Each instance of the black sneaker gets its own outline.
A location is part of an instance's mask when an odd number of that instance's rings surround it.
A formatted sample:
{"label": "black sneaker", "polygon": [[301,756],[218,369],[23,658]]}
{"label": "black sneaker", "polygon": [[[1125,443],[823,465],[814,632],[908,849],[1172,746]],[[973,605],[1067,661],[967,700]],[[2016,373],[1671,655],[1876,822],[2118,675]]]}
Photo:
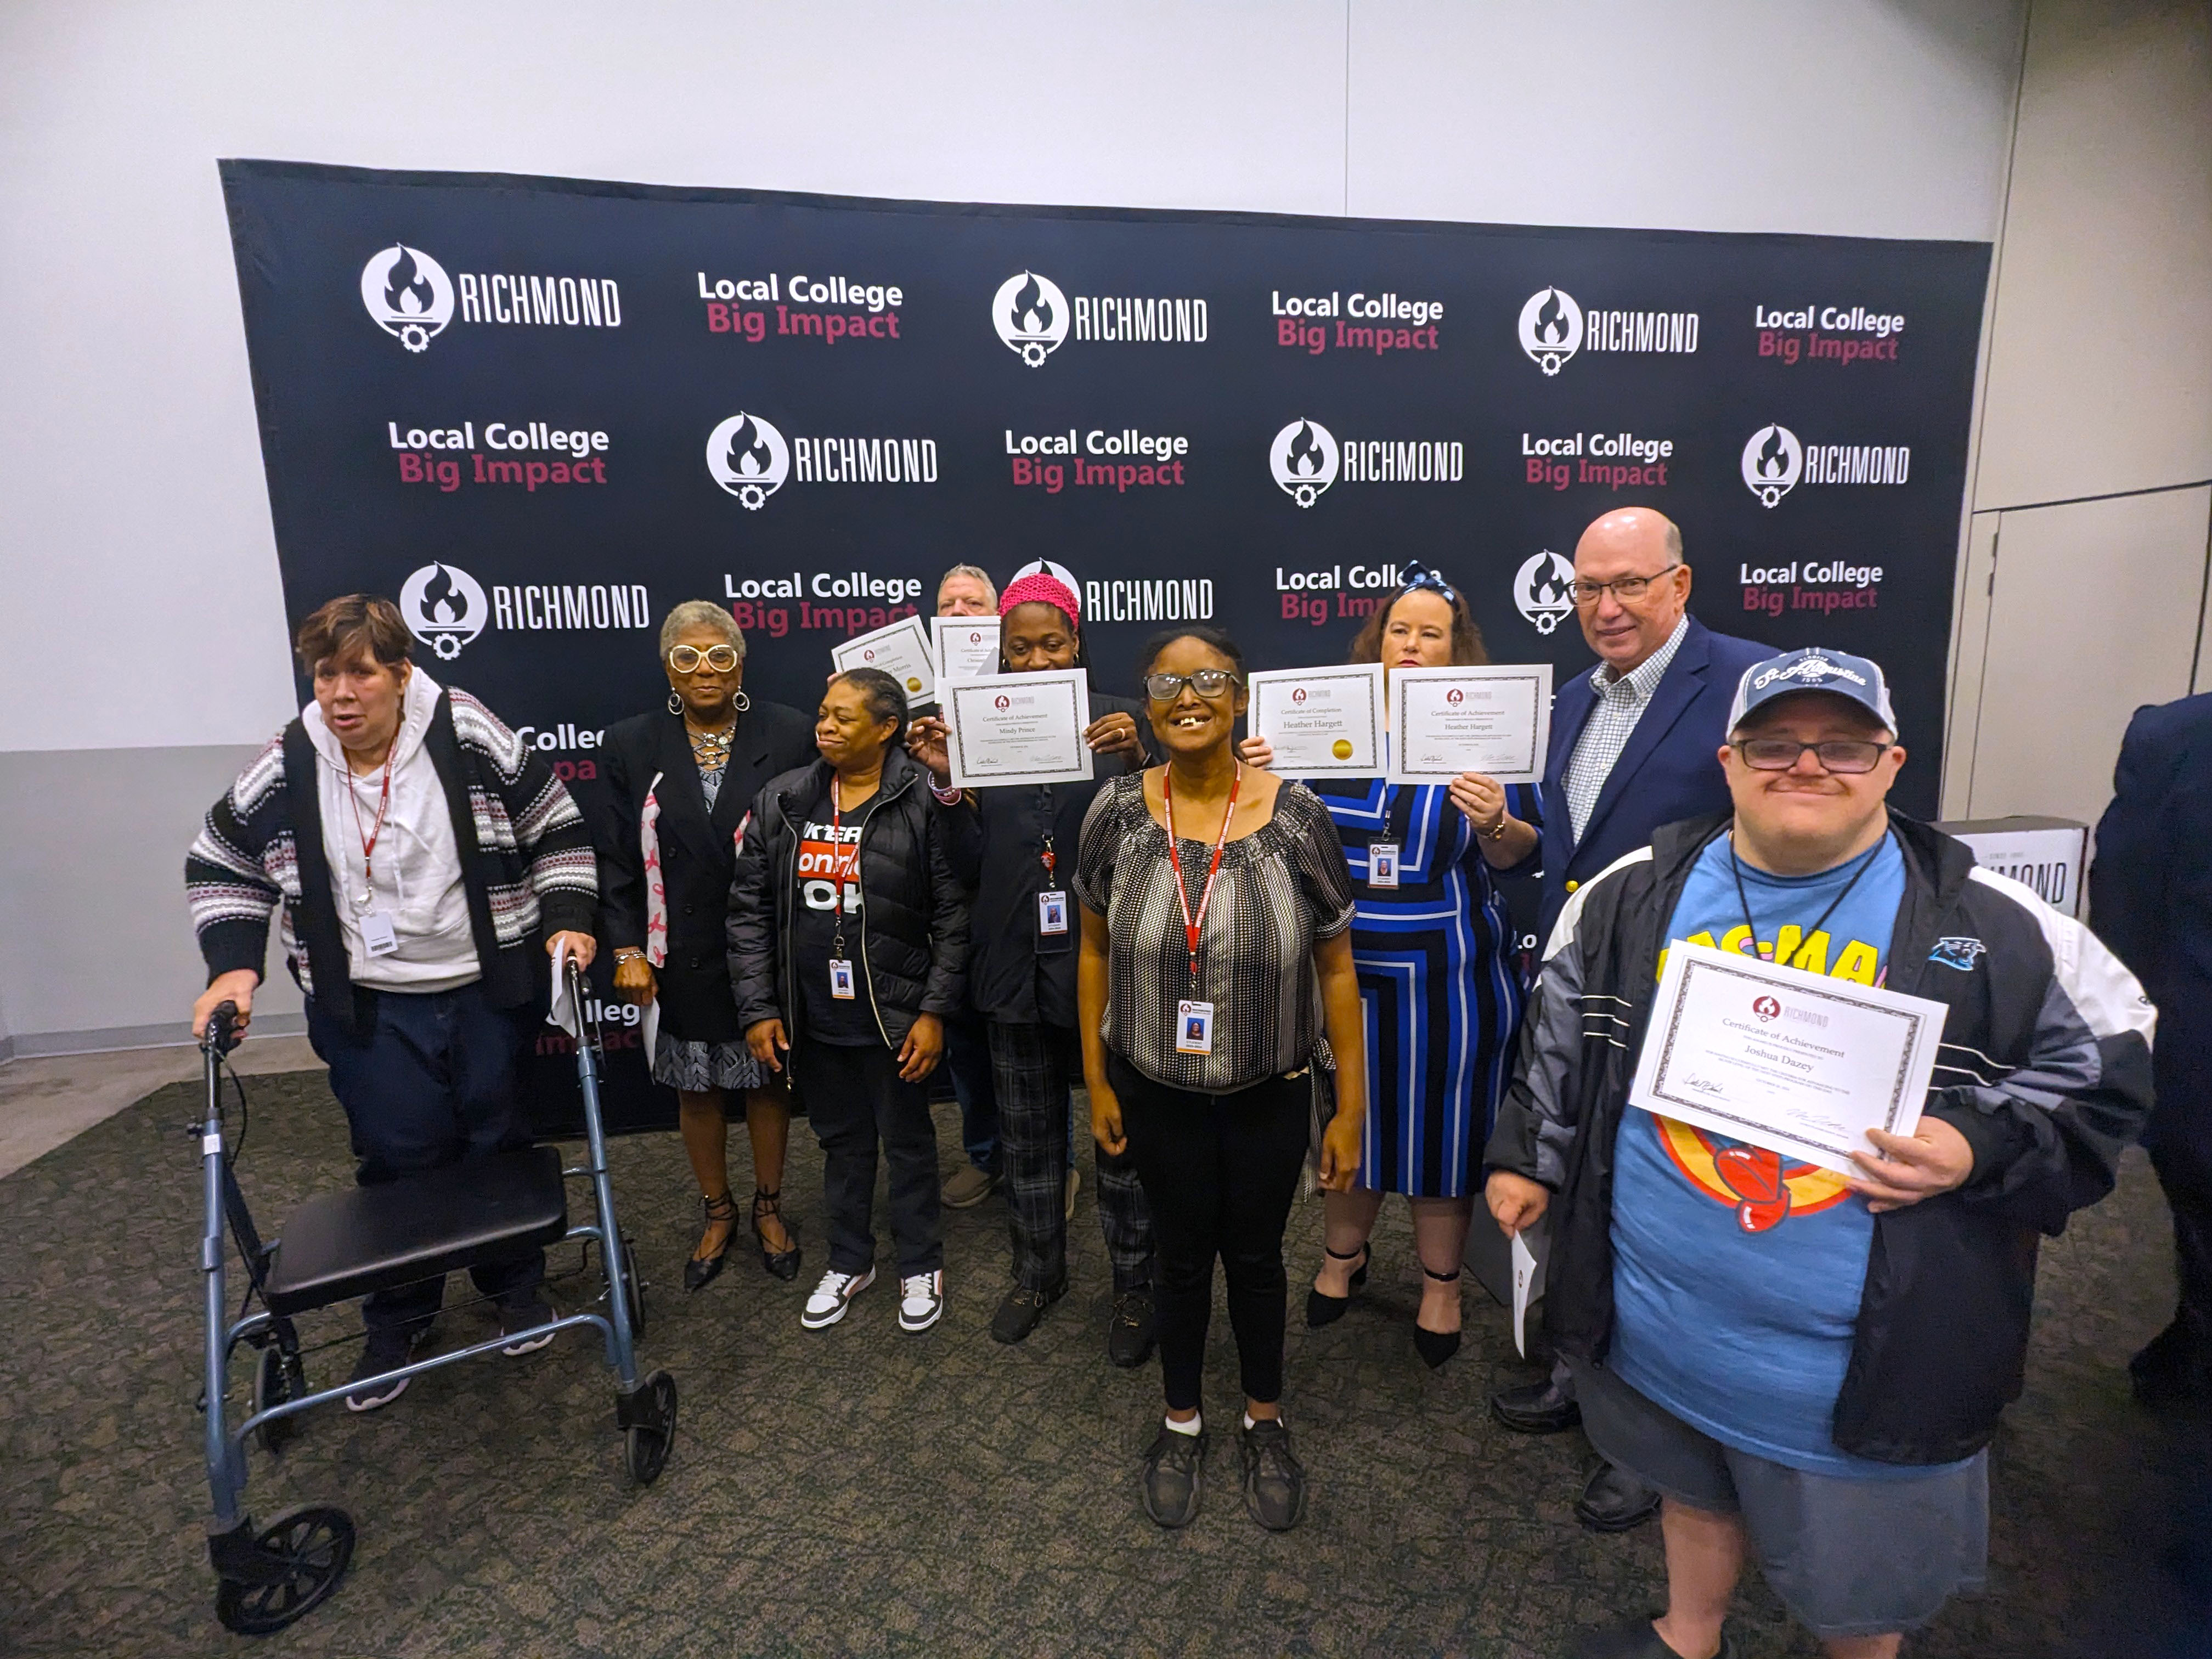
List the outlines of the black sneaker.
{"label": "black sneaker", "polygon": [[1303,1517],[1305,1501],[1304,1469],[1291,1451],[1289,1430],[1279,1419],[1259,1420],[1242,1431],[1241,1445],[1245,1504],[1249,1513],[1266,1529],[1284,1532],[1295,1527]]}
{"label": "black sneaker", "polygon": [[[528,1303],[499,1310],[502,1334],[529,1332],[535,1327],[550,1324],[556,1316],[553,1309],[544,1298],[534,1296]],[[500,1352],[507,1357],[518,1357],[546,1346],[556,1334],[550,1331],[538,1331],[503,1345]]]}
{"label": "black sneaker", "polygon": [[1064,1283],[1047,1290],[1035,1290],[1018,1285],[1008,1291],[993,1316],[989,1332],[994,1340],[1005,1345],[1020,1342],[1034,1331],[1049,1306],[1065,1295],[1067,1285]]}
{"label": "black sneaker", "polygon": [[1155,1345],[1156,1319],[1152,1294],[1149,1288],[1136,1288],[1115,1296],[1106,1338],[1109,1362],[1120,1368],[1133,1369],[1143,1364],[1150,1356]]}
{"label": "black sneaker", "polygon": [[[370,1331],[350,1380],[359,1384],[411,1363],[432,1343],[435,1327],[427,1323],[411,1332],[402,1327]],[[407,1389],[410,1378],[398,1377],[354,1389],[344,1396],[346,1407],[351,1412],[364,1413],[381,1408],[397,1400]]]}
{"label": "black sneaker", "polygon": [[[1568,1659],[1679,1659],[1674,1651],[1657,1633],[1651,1618],[1587,1633],[1578,1637],[1568,1651]],[[1739,1650],[1724,1628],[1715,1659],[1737,1659]]]}
{"label": "black sneaker", "polygon": [[1194,1435],[1173,1431],[1164,1425],[1145,1456],[1141,1502],[1148,1516],[1162,1528],[1175,1529],[1187,1525],[1198,1514],[1202,1493],[1202,1469],[1208,1438],[1203,1431]]}

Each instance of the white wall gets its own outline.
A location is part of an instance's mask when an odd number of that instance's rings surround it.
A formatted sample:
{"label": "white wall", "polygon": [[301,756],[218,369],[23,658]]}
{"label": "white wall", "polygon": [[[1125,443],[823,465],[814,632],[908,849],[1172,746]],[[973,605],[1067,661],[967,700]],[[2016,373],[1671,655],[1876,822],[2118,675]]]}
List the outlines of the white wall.
{"label": "white wall", "polygon": [[[1291,0],[1082,6],[1038,0],[820,6],[686,3],[308,7],[263,0],[11,0],[0,23],[0,437],[13,457],[0,548],[14,602],[0,608],[0,791],[23,787],[9,751],[77,751],[79,762],[35,772],[48,811],[15,816],[0,848],[0,915],[36,918],[40,889],[85,881],[69,817],[116,796],[109,773],[141,749],[257,744],[285,717],[290,695],[277,574],[216,158],[236,155],[942,198],[1212,208],[1512,222],[1984,239],[1996,232],[2021,38],[2022,0],[1591,0],[1535,7],[1496,0]],[[99,921],[134,919],[138,936],[56,994],[36,963],[53,957],[39,921],[0,937],[0,1002],[18,1036],[168,1020],[198,975],[175,900],[177,847],[166,842],[104,878]]]}

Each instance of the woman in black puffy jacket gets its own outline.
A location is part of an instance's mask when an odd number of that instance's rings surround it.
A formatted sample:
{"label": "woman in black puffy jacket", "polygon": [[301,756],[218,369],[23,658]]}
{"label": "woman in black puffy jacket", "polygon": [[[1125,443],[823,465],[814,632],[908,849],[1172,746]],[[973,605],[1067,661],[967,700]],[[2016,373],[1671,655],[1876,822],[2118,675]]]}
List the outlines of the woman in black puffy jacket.
{"label": "woman in black puffy jacket", "polygon": [[925,1330],[940,1316],[944,1295],[936,1145],[925,1082],[943,1051],[943,1018],[959,1008],[969,932],[964,901],[946,860],[927,775],[900,747],[907,707],[898,682],[878,670],[856,670],[834,678],[824,691],[814,731],[821,761],[775,777],[759,793],[732,883],[728,935],[731,974],[749,1048],[763,1066],[789,1073],[823,1150],[830,1267],[801,1313],[806,1328],[834,1325],[875,1278],[871,1212],[879,1137],[890,1165],[889,1198],[901,1285],[899,1322],[908,1331]]}

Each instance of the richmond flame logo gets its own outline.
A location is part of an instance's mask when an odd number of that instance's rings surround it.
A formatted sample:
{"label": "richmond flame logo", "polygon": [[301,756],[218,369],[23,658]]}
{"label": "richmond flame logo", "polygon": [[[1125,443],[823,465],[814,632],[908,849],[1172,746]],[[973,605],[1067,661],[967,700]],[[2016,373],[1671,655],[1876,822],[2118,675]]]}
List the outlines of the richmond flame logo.
{"label": "richmond flame logo", "polygon": [[483,588],[466,571],[440,562],[416,569],[402,585],[398,602],[401,615],[416,638],[430,646],[441,660],[452,661],[483,630],[489,617],[489,607]]}
{"label": "richmond flame logo", "polygon": [[992,302],[992,321],[1000,338],[1030,368],[1039,367],[1066,340],[1072,319],[1070,307],[1061,289],[1050,279],[1025,270],[1001,283]]}
{"label": "richmond flame logo", "polygon": [[1337,479],[1340,459],[1339,444],[1327,428],[1317,422],[1301,418],[1288,424],[1277,434],[1270,447],[1270,468],[1275,481],[1301,507],[1310,507]]}
{"label": "richmond flame logo", "polygon": [[1778,424],[1769,424],[1753,434],[1744,447],[1741,459],[1741,475],[1746,484],[1766,507],[1774,507],[1800,481],[1804,465],[1803,447],[1794,432]]}
{"label": "richmond flame logo", "polygon": [[1554,375],[1578,351],[1584,337],[1584,313],[1573,297],[1553,287],[1533,295],[1522,307],[1516,329],[1522,350],[1549,376]]}
{"label": "richmond flame logo", "polygon": [[362,270],[361,292],[364,306],[380,328],[398,338],[409,351],[420,354],[450,322],[455,304],[454,287],[444,269],[428,254],[401,243],[374,254]]}
{"label": "richmond flame logo", "polygon": [[1514,601],[1521,614],[1535,627],[1540,635],[1549,635],[1573,610],[1573,567],[1566,559],[1554,551],[1545,549],[1525,561],[1516,574],[1513,588]]}
{"label": "richmond flame logo", "polygon": [[715,483],[750,510],[757,510],[787,481],[790,465],[789,450],[782,434],[768,421],[743,411],[720,422],[709,435],[706,448],[707,466]]}

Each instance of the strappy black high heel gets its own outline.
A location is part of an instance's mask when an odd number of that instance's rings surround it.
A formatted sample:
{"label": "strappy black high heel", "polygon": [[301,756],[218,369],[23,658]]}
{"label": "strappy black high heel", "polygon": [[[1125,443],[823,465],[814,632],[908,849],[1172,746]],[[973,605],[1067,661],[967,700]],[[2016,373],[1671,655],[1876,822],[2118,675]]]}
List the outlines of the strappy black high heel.
{"label": "strappy black high heel", "polygon": [[756,1188],[751,1204],[751,1224],[765,1271],[774,1277],[783,1281],[793,1280],[799,1272],[802,1255],[796,1230],[785,1219],[785,1231],[791,1242],[790,1248],[781,1251],[771,1249],[760,1223],[764,1215],[784,1220],[780,1206],[780,1188],[773,1192]]}
{"label": "strappy black high heel", "polygon": [[708,1284],[721,1272],[735,1229],[737,1212],[732,1196],[726,1191],[718,1198],[702,1197],[704,1225],[708,1226],[726,1223],[720,1248],[714,1256],[704,1259],[695,1256],[686,1261],[684,1271],[684,1284],[687,1292],[696,1291]]}
{"label": "strappy black high heel", "polygon": [[[1310,1290],[1306,1309],[1306,1323],[1310,1328],[1318,1328],[1337,1322],[1349,1308],[1351,1295],[1340,1297],[1328,1296],[1317,1289]],[[1359,1259],[1361,1265],[1350,1274],[1349,1291],[1355,1292],[1365,1286],[1371,1261],[1371,1246],[1364,1242],[1358,1252],[1349,1254],[1339,1253],[1324,1247],[1324,1255],[1340,1262]]]}
{"label": "strappy black high heel", "polygon": [[[1418,1352],[1431,1370],[1440,1368],[1459,1351],[1462,1339],[1462,1331],[1436,1332],[1419,1327],[1417,1322],[1414,1330],[1414,1343]],[[1437,1274],[1424,1264],[1423,1272],[1427,1279],[1441,1283],[1456,1283],[1462,1276],[1459,1270],[1448,1274]]]}

